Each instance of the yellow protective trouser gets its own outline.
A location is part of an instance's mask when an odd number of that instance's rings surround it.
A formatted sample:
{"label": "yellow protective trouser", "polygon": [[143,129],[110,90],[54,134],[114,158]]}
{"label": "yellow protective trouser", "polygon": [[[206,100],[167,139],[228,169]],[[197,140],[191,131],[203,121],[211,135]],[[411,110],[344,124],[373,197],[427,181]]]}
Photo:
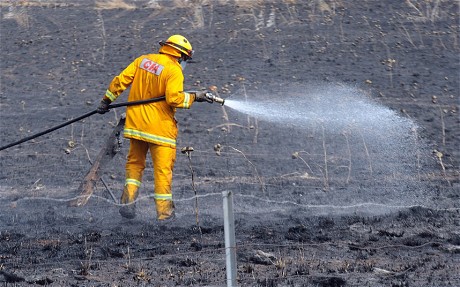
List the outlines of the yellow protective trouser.
{"label": "yellow protective trouser", "polygon": [[150,150],[154,172],[154,195],[157,213],[157,218],[160,220],[166,219],[172,216],[174,212],[174,205],[172,199],[172,181],[173,171],[176,155],[176,149],[170,147],[157,145],[152,143],[134,139],[130,139],[130,146],[126,166],[126,178],[125,187],[121,199],[121,203],[129,203],[134,201],[138,195],[138,189],[142,181],[143,172],[145,168],[147,152]]}

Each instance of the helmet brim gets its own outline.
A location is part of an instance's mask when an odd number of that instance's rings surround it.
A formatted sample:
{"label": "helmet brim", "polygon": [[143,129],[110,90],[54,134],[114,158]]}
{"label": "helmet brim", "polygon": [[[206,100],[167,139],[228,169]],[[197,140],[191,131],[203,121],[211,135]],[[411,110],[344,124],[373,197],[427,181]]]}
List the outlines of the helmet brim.
{"label": "helmet brim", "polygon": [[160,40],[159,45],[162,46],[166,45],[175,49],[181,52],[181,54],[185,55],[187,57],[187,61],[189,59],[192,59],[194,52],[193,50],[189,50],[182,46],[171,42],[161,41]]}

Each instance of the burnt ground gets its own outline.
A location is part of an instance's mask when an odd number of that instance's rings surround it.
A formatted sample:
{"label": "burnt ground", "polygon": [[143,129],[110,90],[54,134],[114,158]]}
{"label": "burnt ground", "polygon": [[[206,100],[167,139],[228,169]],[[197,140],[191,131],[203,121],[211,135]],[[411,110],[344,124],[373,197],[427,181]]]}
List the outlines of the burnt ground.
{"label": "burnt ground", "polygon": [[[0,282],[7,286],[226,286],[222,191],[234,193],[239,286],[460,286],[459,115],[459,1],[347,1],[333,0],[303,1],[75,1],[1,1],[0,124],[2,146],[84,114],[96,107],[110,80],[137,56],[157,49],[157,42],[176,32],[188,36],[197,54],[186,70],[185,89],[200,89],[215,85],[223,98],[265,103],[284,98],[307,108],[311,102],[308,92],[312,86],[336,85],[354,88],[369,101],[419,128],[407,130],[411,140],[394,142],[395,136],[380,132],[378,125],[335,132],[326,125],[285,126],[245,115],[224,106],[199,104],[177,114],[180,130],[179,147],[194,146],[190,160],[178,151],[173,192],[177,208],[177,220],[162,226],[154,218],[152,168],[148,162],[136,220],[124,221],[101,182],[85,207],[68,207],[68,203],[79,194],[78,187],[123,110],[94,116],[28,142],[0,152]],[[117,197],[121,194],[128,142],[124,140],[124,147],[104,171],[103,180]],[[334,116],[334,102],[321,108]],[[377,140],[368,137],[377,130]],[[362,110],[363,116],[373,112]]]}

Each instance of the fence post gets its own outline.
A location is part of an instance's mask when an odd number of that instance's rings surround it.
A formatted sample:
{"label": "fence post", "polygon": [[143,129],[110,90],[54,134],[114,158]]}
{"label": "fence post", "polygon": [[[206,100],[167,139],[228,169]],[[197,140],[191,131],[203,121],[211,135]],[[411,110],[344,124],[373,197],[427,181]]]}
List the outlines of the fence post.
{"label": "fence post", "polygon": [[235,229],[234,223],[233,204],[233,196],[231,192],[227,191],[222,191],[223,199],[224,223],[225,248],[226,252],[226,263],[227,285],[229,287],[236,287],[236,278],[237,274],[236,263],[236,252]]}

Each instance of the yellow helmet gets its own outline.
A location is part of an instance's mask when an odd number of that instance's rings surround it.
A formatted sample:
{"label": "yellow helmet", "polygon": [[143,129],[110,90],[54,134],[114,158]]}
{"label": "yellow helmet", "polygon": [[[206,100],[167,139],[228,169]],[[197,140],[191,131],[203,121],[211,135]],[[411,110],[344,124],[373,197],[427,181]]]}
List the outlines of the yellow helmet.
{"label": "yellow helmet", "polygon": [[192,58],[194,52],[190,43],[184,36],[178,35],[172,35],[165,41],[160,41],[159,43],[161,47],[160,49],[160,53],[162,53],[169,54],[174,56],[179,57],[185,56],[187,60]]}

